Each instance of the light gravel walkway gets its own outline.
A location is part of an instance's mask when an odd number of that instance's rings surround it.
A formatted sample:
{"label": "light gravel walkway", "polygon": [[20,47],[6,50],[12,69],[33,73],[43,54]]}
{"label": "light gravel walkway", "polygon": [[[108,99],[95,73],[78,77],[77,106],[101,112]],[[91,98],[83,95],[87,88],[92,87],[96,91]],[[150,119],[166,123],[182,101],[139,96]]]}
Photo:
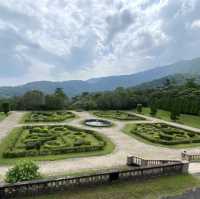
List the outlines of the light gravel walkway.
{"label": "light gravel walkway", "polygon": [[5,118],[5,119],[0,122],[0,141],[8,135],[9,132],[10,134],[10,132],[20,121],[24,114],[24,112],[10,112],[9,116]]}
{"label": "light gravel walkway", "polygon": [[[81,127],[87,129],[91,129],[95,130],[111,139],[116,146],[115,150],[110,154],[102,156],[91,157],[75,158],[67,159],[63,160],[51,161],[39,162],[40,170],[42,174],[47,175],[55,175],[73,172],[77,172],[107,168],[122,166],[126,164],[126,157],[129,155],[133,155],[148,159],[156,159],[181,160],[181,153],[185,149],[171,149],[147,144],[139,141],[123,133],[122,130],[127,123],[135,123],[133,122],[127,122],[111,121],[115,123],[115,126],[111,128],[92,128],[86,127],[80,122],[86,119],[96,118],[87,112],[75,112],[80,117],[71,121],[61,124],[69,124],[77,127]],[[24,113],[13,112],[7,119],[0,123],[1,134],[0,139],[6,136],[12,128],[18,126],[23,126],[17,123]],[[140,121],[145,123],[162,122],[169,123],[164,121],[149,117],[145,117],[150,121]],[[0,175],[4,176],[9,167],[7,166],[0,166]],[[196,172],[195,167],[200,173],[200,164],[195,164],[199,166],[193,166],[191,170]],[[185,150],[189,151],[194,152],[200,151],[200,147]],[[181,125],[182,128],[189,128],[190,131],[192,128]],[[172,123],[175,126],[181,127],[178,124]],[[194,130],[200,132],[200,129],[196,129]],[[57,124],[59,123],[51,123],[51,125]],[[44,125],[44,123],[40,123],[40,125]],[[31,124],[34,125],[39,125],[37,124]]]}

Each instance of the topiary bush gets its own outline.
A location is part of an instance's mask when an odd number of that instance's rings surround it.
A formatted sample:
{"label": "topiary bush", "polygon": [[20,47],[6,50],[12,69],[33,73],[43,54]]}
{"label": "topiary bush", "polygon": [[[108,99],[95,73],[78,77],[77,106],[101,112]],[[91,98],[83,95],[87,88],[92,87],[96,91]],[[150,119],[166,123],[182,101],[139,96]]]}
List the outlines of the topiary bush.
{"label": "topiary bush", "polygon": [[142,108],[143,108],[142,104],[137,104],[137,105],[136,109],[138,113],[142,113]]}
{"label": "topiary bush", "polygon": [[32,180],[40,178],[40,173],[38,172],[39,168],[33,161],[24,161],[19,163],[18,163],[12,168],[7,172],[6,177],[6,182],[10,183],[14,183],[26,181]]}

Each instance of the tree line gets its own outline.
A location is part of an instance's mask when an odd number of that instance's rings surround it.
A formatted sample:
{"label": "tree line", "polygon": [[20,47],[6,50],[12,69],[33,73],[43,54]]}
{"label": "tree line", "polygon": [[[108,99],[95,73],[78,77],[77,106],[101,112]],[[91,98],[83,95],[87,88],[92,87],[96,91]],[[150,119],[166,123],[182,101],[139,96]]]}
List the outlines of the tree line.
{"label": "tree line", "polygon": [[15,97],[7,99],[1,99],[0,102],[0,111],[6,112],[5,111],[5,107],[6,107],[12,110],[61,110],[66,109],[69,105],[69,99],[65,94],[61,88],[57,88],[53,94],[48,94],[46,95],[42,92],[37,90],[29,91],[22,96]]}
{"label": "tree line", "polygon": [[3,103],[8,102],[12,110],[54,110],[73,109],[94,110],[98,109],[105,110],[128,110],[137,108],[138,104],[146,107],[149,106],[152,114],[156,114],[157,109],[161,109],[169,111],[172,113],[172,117],[175,117],[182,113],[192,114],[195,115],[200,115],[200,85],[196,84],[193,79],[189,79],[185,85],[179,86],[170,83],[170,80],[167,79],[165,84],[161,87],[150,89],[122,88],[118,88],[113,91],[97,92],[91,93],[85,92],[80,95],[72,97],[71,98],[66,95],[61,88],[57,88],[53,94],[48,94],[46,95],[40,91],[33,90],[26,93],[22,96],[18,97],[14,97],[9,99],[0,100],[0,105]]}

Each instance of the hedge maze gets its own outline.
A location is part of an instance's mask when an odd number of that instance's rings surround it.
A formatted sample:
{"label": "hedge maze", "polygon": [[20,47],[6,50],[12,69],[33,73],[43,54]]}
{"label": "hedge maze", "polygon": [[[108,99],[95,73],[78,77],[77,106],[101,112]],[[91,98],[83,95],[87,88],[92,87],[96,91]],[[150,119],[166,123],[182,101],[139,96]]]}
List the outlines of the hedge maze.
{"label": "hedge maze", "polygon": [[132,120],[144,120],[143,118],[136,116],[136,115],[121,111],[96,111],[94,112],[93,113],[93,114],[99,117],[112,119],[121,120],[127,121]]}
{"label": "hedge maze", "polygon": [[54,155],[72,153],[91,152],[101,150],[103,150],[107,142],[100,135],[93,131],[80,129],[70,126],[25,126],[27,127],[18,128],[15,134],[10,139],[10,143],[6,150],[4,151],[3,156],[5,158],[29,157],[35,156]]}
{"label": "hedge maze", "polygon": [[34,122],[32,123],[37,122],[61,122],[75,117],[75,114],[71,112],[63,111],[56,111],[52,112],[48,111],[44,112],[45,111],[41,112],[32,112],[26,116],[25,122]]}
{"label": "hedge maze", "polygon": [[174,127],[171,126],[166,124],[159,123],[156,124],[138,124],[134,125],[130,132],[131,133],[144,139],[153,143],[156,143],[166,145],[178,145],[183,144],[200,143],[200,134],[190,131]]}

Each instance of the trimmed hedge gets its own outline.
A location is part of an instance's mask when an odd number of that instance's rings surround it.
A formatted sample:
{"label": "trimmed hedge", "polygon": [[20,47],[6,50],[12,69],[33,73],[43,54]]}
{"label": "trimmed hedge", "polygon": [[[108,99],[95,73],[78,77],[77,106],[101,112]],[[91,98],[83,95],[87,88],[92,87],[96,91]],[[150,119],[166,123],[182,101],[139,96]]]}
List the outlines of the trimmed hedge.
{"label": "trimmed hedge", "polygon": [[[106,141],[99,135],[95,132],[90,130],[85,130],[70,126],[65,126],[61,127],[56,125],[47,127],[48,131],[43,134],[47,134],[48,136],[41,134],[42,127],[32,127],[30,126],[19,129],[18,134],[14,139],[10,141],[10,144],[7,149],[3,154],[3,158],[10,158],[25,157],[34,156],[55,155],[69,153],[91,152],[96,151],[103,150],[106,145]],[[92,139],[97,140],[94,142],[86,139],[89,135],[93,137]],[[55,130],[59,130],[56,135],[50,134],[55,131]],[[32,135],[37,136],[37,131],[39,136],[34,138],[36,139],[31,138]],[[23,133],[29,134],[28,136],[24,136]],[[70,145],[69,140],[74,140]],[[66,131],[60,131],[62,127],[62,129]],[[17,144],[18,141],[23,141],[21,142]],[[70,132],[66,134],[67,130]]]}
{"label": "trimmed hedge", "polygon": [[63,111],[47,112],[43,111],[39,111],[37,112],[32,112],[27,116],[27,120],[26,118],[25,121],[26,123],[30,122],[34,123],[41,122],[61,122],[71,118],[74,118],[75,116],[75,114],[71,112]]}
{"label": "trimmed hedge", "polygon": [[174,127],[165,124],[159,123],[161,124],[137,124],[131,131],[131,133],[136,135],[140,137],[153,143],[156,143],[166,145],[176,145],[183,144],[200,143],[200,134],[182,129]]}
{"label": "trimmed hedge", "polygon": [[119,120],[125,121],[136,120],[144,120],[146,119],[136,116],[136,115],[121,111],[97,111],[93,112],[93,114],[99,117],[106,118],[114,119]]}

